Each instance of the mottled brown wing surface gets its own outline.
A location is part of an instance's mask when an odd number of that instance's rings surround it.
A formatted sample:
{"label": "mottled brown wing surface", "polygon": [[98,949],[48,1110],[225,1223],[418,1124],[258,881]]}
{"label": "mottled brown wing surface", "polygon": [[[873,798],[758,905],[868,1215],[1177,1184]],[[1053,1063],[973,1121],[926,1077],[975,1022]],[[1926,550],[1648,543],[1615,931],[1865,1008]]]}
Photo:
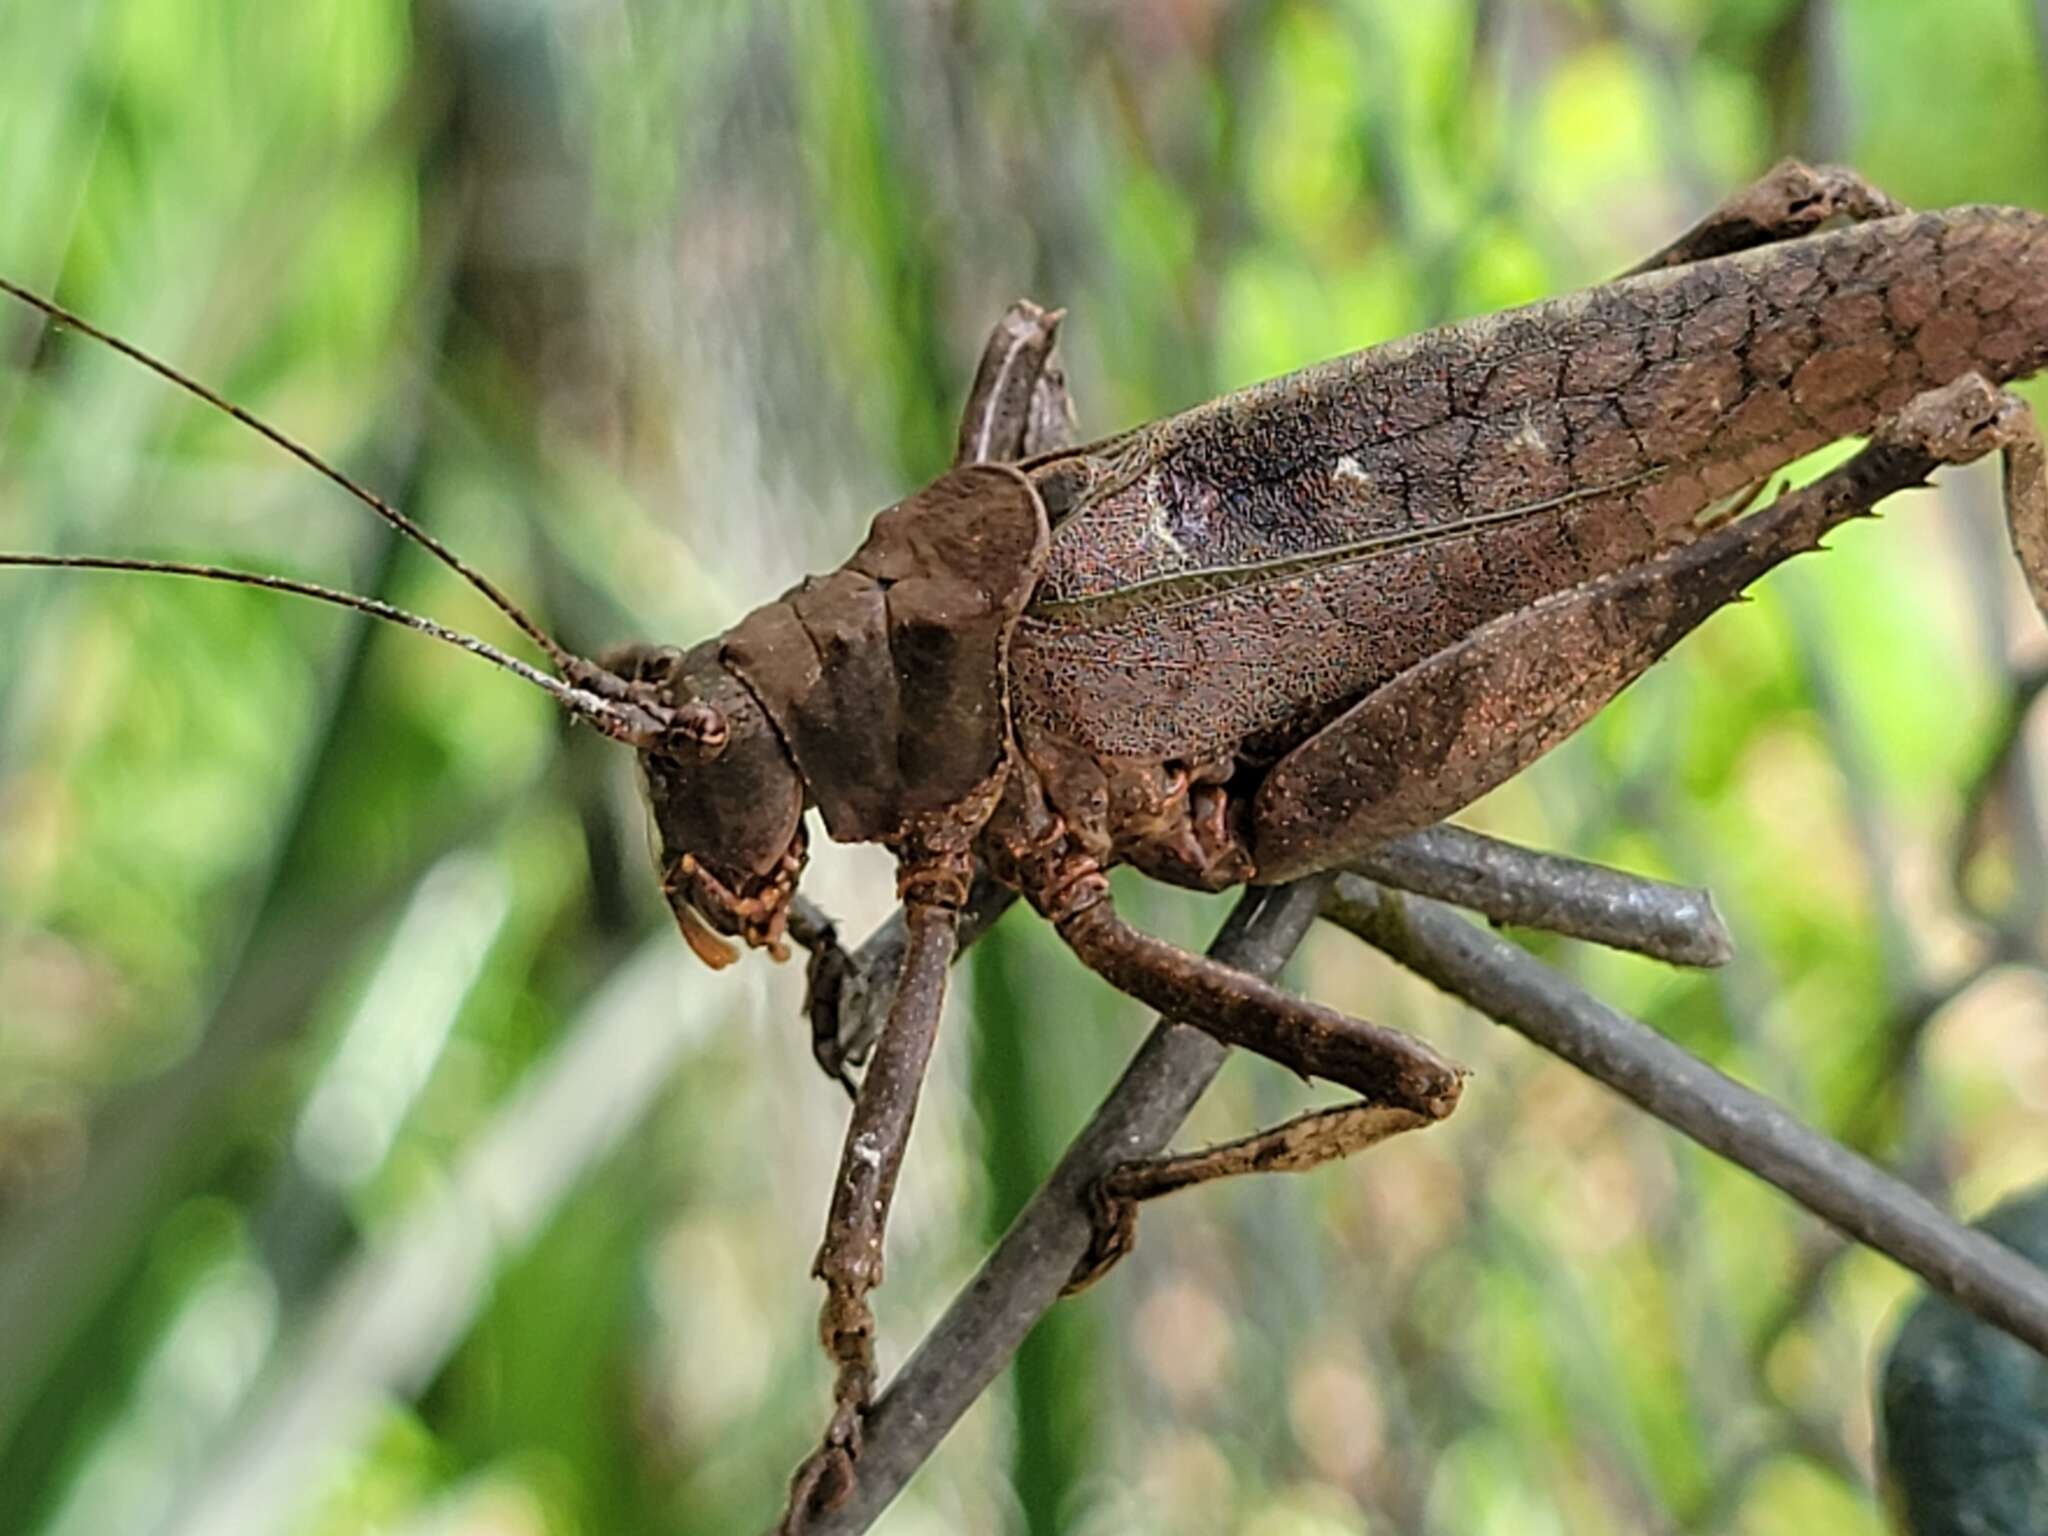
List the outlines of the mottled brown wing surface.
{"label": "mottled brown wing surface", "polygon": [[1778,561],[1817,545],[1818,533],[1805,521],[1783,529],[1767,517],[1737,523],[1658,557],[1493,619],[1373,691],[1274,765],[1260,783],[1252,815],[1252,849],[1261,880],[1279,882],[1302,876],[1454,814],[1569,737],[1671,647]]}
{"label": "mottled brown wing surface", "polygon": [[1010,634],[1042,570],[1048,544],[1044,511],[1028,479],[1006,466],[978,465],[953,471],[876,518],[867,540],[843,568],[805,583],[742,621],[726,638],[722,659],[752,688],[784,737],[832,836],[843,841],[888,840],[910,820],[955,805],[984,784],[1003,758],[1005,725],[1004,662]]}
{"label": "mottled brown wing surface", "polygon": [[1056,526],[1044,578],[1011,647],[1015,711],[1029,725],[1103,755],[1200,760],[1249,744],[1255,755],[1279,755],[1375,688],[1496,618],[1695,538],[1699,516],[1799,455],[1853,432],[1973,367],[2006,379],[2040,367],[2033,340],[2048,324],[2048,221],[2018,210],[1969,209],[1894,218],[1642,276],[1355,354],[1227,397],[1114,440],[1026,465],[1044,489]]}

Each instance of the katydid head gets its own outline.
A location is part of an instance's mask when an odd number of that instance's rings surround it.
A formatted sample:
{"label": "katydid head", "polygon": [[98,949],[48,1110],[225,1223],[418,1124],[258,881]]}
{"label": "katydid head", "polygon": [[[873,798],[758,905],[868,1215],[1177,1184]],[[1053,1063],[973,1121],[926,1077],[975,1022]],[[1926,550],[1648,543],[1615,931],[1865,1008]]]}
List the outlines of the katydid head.
{"label": "katydid head", "polygon": [[640,748],[640,764],[657,836],[663,891],[692,950],[714,968],[730,963],[736,953],[719,935],[735,936],[780,954],[787,909],[805,858],[805,784],[779,732],[752,693],[720,660],[721,640],[714,639],[689,650],[647,645],[624,647],[605,656],[602,670],[625,683],[628,697],[674,721],[661,742]]}
{"label": "katydid head", "polygon": [[663,890],[694,953],[716,968],[736,958],[721,933],[780,952],[786,912],[804,857],[805,786],[780,736],[746,685],[722,665],[716,639],[687,652],[664,647],[628,646],[600,664],[564,649],[488,579],[394,506],[293,439],[175,368],[41,296],[0,277],[0,291],[131,359],[247,426],[339,486],[476,588],[546,655],[554,671],[545,671],[482,640],[372,598],[282,576],[179,561],[107,556],[0,553],[0,567],[62,568],[172,575],[251,586],[309,598],[391,622],[468,651],[544,690],[573,716],[637,751],[659,837]]}

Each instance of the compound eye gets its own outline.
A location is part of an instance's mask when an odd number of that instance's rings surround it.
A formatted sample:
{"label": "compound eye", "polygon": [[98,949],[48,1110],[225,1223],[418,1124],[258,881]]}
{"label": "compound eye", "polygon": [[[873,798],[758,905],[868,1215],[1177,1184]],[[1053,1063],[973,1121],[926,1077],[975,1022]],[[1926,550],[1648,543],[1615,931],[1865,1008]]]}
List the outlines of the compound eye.
{"label": "compound eye", "polygon": [[684,652],[674,647],[649,647],[638,654],[636,661],[633,680],[660,686],[671,681],[680,668]]}

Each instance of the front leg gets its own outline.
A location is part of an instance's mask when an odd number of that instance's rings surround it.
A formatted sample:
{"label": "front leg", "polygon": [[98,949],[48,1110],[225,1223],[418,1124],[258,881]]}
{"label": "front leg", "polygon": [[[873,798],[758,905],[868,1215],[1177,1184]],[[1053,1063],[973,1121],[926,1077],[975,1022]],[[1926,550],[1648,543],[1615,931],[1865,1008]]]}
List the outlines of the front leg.
{"label": "front leg", "polygon": [[836,1507],[852,1489],[864,1415],[875,1388],[874,1317],[868,1296],[882,1280],[885,1225],[943,1008],[947,972],[956,948],[958,905],[920,892],[920,881],[905,880],[906,951],[894,1001],[855,1098],[836,1179],[826,1234],[813,1270],[828,1290],[820,1320],[821,1339],[835,1370],[834,1409],[821,1446],[796,1472],[780,1531],[790,1536],[804,1529],[812,1515]]}

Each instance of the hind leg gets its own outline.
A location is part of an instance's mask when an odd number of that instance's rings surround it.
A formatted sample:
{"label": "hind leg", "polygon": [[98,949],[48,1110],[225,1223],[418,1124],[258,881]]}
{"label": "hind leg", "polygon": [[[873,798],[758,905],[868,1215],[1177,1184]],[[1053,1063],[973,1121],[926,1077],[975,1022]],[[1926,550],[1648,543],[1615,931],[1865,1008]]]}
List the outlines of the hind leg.
{"label": "hind leg", "polygon": [[2011,544],[2037,609],[2048,619],[2048,460],[2032,409],[2014,395],[2002,394],[2007,410],[1998,430],[2003,472],[2003,503]]}
{"label": "hind leg", "polygon": [[1809,166],[1795,159],[1782,160],[1755,183],[1731,196],[1678,239],[1620,275],[1627,276],[1669,268],[1803,236],[1837,215],[1857,222],[1905,213],[1905,207],[1849,169],[1831,166]]}
{"label": "hind leg", "polygon": [[1776,564],[1818,546],[1823,535],[1899,490],[1920,485],[1938,464],[1968,462],[2000,449],[2006,454],[2008,519],[2017,551],[2038,599],[2048,595],[2048,487],[2042,480],[2042,449],[2026,405],[1973,374],[1916,398],[1857,455],[1818,481],[1693,542],[1495,619],[1373,691],[1273,767],[1253,802],[1252,849],[1262,880],[1283,881],[1338,865],[1394,837],[1440,820],[1477,799],[1571,735],[1671,647]]}

